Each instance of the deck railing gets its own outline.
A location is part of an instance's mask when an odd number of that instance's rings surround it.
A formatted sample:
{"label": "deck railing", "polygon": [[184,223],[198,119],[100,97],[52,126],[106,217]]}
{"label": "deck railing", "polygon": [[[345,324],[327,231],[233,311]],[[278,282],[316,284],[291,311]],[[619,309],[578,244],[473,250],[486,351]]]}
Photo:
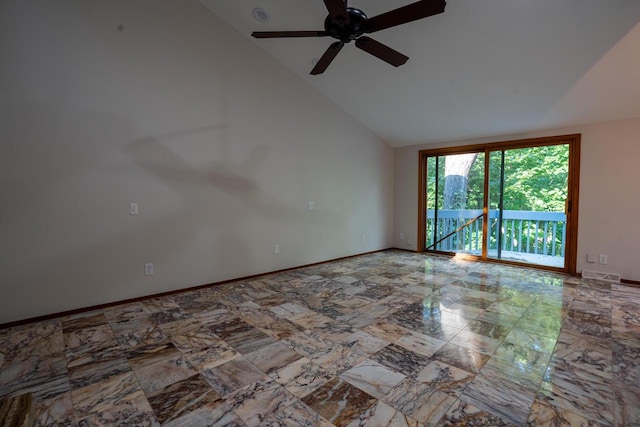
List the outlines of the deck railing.
{"label": "deck railing", "polygon": [[[500,243],[501,250],[515,252],[564,257],[566,237],[566,216],[564,212],[539,212],[506,210],[502,212],[502,234],[498,235],[499,210],[490,210],[489,215],[489,250],[497,250]],[[482,214],[482,210],[438,210],[437,234],[433,240],[435,225],[435,215],[433,210],[428,210],[427,215],[427,246],[459,228],[472,219]],[[436,246],[436,250],[451,251],[478,252],[482,250],[482,220],[478,220],[442,241]]]}

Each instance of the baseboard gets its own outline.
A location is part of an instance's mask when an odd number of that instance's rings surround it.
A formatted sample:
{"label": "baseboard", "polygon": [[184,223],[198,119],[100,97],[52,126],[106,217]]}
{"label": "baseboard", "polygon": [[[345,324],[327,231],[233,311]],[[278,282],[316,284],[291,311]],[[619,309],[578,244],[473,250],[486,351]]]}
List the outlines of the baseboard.
{"label": "baseboard", "polygon": [[[40,321],[48,320],[59,317],[77,314],[90,311],[107,308],[119,305],[142,301],[147,299],[168,296],[210,287],[217,286],[239,281],[256,279],[265,276],[320,265],[327,263],[344,260],[370,254],[384,252],[390,250],[395,250],[413,253],[421,253],[417,251],[404,248],[390,247],[389,248],[366,252],[308,264],[241,277],[175,290],[153,294],[96,305],[60,312],[0,324],[0,329],[4,329],[12,327]],[[636,287],[640,287],[640,281],[624,279],[620,279],[620,284]]]}
{"label": "baseboard", "polygon": [[126,304],[154,298],[168,296],[210,287],[217,286],[239,281],[252,280],[265,276],[324,264],[348,259],[365,255],[387,251],[396,248],[386,248],[347,256],[289,268],[266,272],[253,275],[235,278],[222,281],[199,285],[191,287],[153,294],[101,304],[60,312],[4,323],[0,325],[0,329],[4,329],[29,323],[48,320],[59,317],[77,314],[90,311],[107,308],[123,304]]}
{"label": "baseboard", "polygon": [[621,279],[621,284],[622,284],[634,287],[640,287],[640,281],[624,279]]}
{"label": "baseboard", "polygon": [[411,249],[401,248],[397,247],[393,247],[389,249],[391,249],[401,251],[413,253],[419,253],[418,251]]}

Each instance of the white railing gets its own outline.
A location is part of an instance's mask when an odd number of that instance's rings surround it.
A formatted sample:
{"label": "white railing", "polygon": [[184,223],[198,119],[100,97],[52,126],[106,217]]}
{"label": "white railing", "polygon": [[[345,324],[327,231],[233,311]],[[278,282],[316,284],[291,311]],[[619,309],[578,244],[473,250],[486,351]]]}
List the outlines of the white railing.
{"label": "white railing", "polygon": [[[489,215],[489,250],[497,250],[499,243],[501,250],[505,251],[564,257],[566,237],[566,216],[564,212],[539,212],[506,210],[502,212],[502,222],[501,233],[498,235],[499,210],[490,210]],[[427,215],[427,246],[441,239],[467,223],[482,214],[482,210],[438,210],[437,215],[437,232],[434,240],[433,234],[436,229],[435,214],[434,210],[428,210]],[[445,239],[436,245],[435,250],[454,251],[477,252],[482,250],[482,218],[476,221]]]}

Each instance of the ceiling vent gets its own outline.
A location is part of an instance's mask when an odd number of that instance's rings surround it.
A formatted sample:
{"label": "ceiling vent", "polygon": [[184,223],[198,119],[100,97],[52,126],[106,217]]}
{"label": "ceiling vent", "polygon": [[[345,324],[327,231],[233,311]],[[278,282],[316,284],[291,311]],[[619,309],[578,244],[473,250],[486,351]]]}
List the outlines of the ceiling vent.
{"label": "ceiling vent", "polygon": [[257,7],[252,10],[252,15],[257,21],[261,22],[265,22],[269,21],[269,16],[267,12],[263,9]]}

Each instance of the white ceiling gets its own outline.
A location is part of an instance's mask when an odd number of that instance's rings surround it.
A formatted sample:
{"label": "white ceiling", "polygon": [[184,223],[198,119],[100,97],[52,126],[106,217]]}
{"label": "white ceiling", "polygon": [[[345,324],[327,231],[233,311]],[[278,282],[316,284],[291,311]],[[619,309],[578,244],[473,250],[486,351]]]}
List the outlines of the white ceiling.
{"label": "white ceiling", "polygon": [[[251,39],[260,47],[393,146],[397,146],[498,135],[640,116],[640,0],[449,0],[444,14],[374,33],[371,37],[409,56],[410,60],[403,66],[395,68],[358,49],[352,44],[345,47],[323,75],[311,76],[312,60],[321,57],[333,38]],[[289,30],[322,30],[327,11],[322,0],[199,0],[207,7],[247,37],[254,31]],[[412,2],[408,0],[350,0],[349,5],[361,9],[370,17]],[[270,19],[264,24],[253,19],[252,10],[259,6],[268,12]]]}

